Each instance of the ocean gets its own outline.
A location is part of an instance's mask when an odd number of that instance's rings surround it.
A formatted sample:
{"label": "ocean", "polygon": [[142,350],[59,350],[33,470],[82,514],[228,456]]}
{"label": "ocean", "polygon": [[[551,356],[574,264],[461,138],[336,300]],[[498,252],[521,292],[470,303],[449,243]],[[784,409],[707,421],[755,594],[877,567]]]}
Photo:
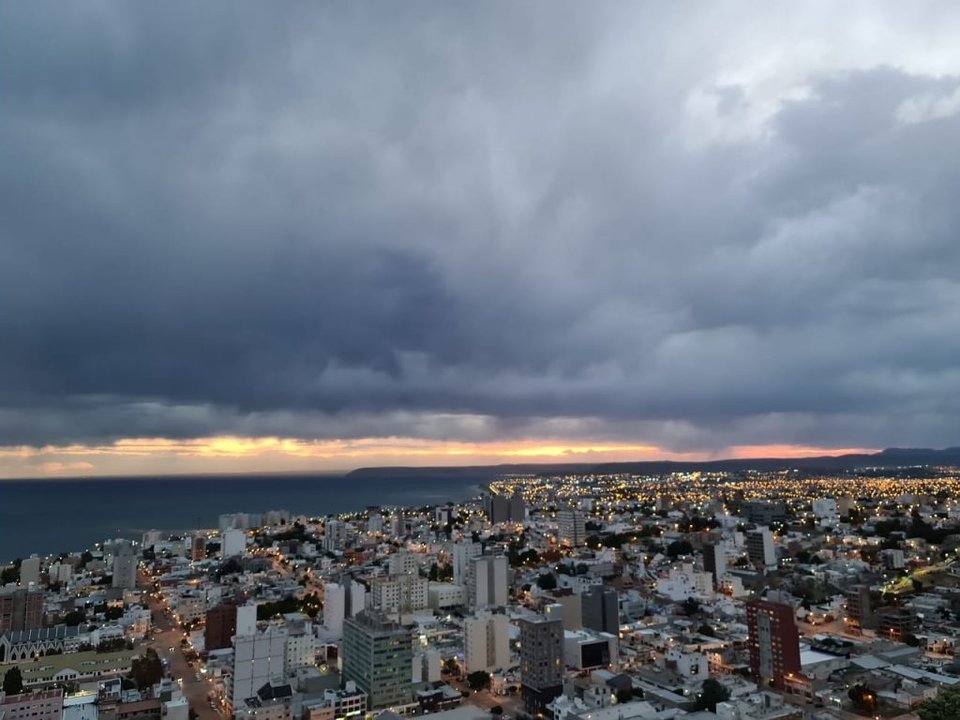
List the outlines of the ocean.
{"label": "ocean", "polygon": [[0,481],[0,564],[35,553],[42,555],[83,550],[107,539],[121,537],[139,539],[144,531],[152,528],[173,532],[196,528],[217,528],[219,514],[238,512],[260,513],[270,510],[287,510],[292,514],[314,516],[362,510],[369,505],[394,506],[418,506],[463,501],[477,496],[489,477],[465,476],[409,478],[279,474],[275,475],[218,475],[52,480],[22,480]]}

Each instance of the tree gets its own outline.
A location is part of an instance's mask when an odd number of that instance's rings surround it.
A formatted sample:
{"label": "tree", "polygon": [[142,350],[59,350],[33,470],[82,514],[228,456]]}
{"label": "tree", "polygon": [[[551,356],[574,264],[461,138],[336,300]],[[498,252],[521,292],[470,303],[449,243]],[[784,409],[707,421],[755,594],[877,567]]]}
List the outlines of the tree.
{"label": "tree", "polygon": [[697,631],[699,634],[704,635],[711,637],[716,637],[716,633],[714,629],[710,625],[706,623],[702,623],[699,627]]}
{"label": "tree", "polygon": [[490,708],[490,714],[499,716],[503,714],[503,707],[500,705],[496,705]]}
{"label": "tree", "polygon": [[620,688],[616,693],[617,704],[621,704],[629,702],[634,699],[634,696],[631,688]]}
{"label": "tree", "polygon": [[5,694],[9,696],[21,693],[23,690],[23,682],[22,673],[17,665],[7,670],[4,675],[2,687]]}
{"label": "tree", "polygon": [[133,660],[130,675],[131,679],[136,683],[138,689],[142,691],[151,687],[162,679],[163,675],[163,667],[159,656],[153,648],[148,648],[144,656]]}
{"label": "tree", "polygon": [[709,678],[703,682],[700,694],[698,695],[695,707],[696,710],[707,710],[711,712],[715,712],[717,704],[728,700],[730,696],[730,691],[721,683],[713,678]]}
{"label": "tree", "polygon": [[557,578],[551,573],[544,573],[546,574],[539,575],[536,580],[536,584],[543,590],[551,590],[557,588]]}
{"label": "tree", "polygon": [[920,720],[953,720],[960,717],[960,689],[955,688],[941,693],[936,697],[923,702],[916,708]]}
{"label": "tree", "polygon": [[62,618],[62,622],[69,627],[74,627],[79,625],[85,620],[86,616],[84,612],[76,609],[70,611]]}
{"label": "tree", "polygon": [[695,597],[688,597],[683,603],[682,605],[684,612],[687,616],[694,616],[700,611],[700,603]]}
{"label": "tree", "polygon": [[867,714],[872,714],[876,708],[877,700],[876,696],[865,684],[859,683],[850,688],[848,695],[856,709],[861,712]]}
{"label": "tree", "polygon": [[683,540],[678,540],[673,542],[668,546],[666,551],[668,556],[673,560],[682,555],[689,555],[693,553],[693,548],[690,542]]}
{"label": "tree", "polygon": [[466,679],[469,687],[473,690],[478,691],[489,687],[491,683],[491,678],[490,674],[484,671],[480,670],[468,674]]}

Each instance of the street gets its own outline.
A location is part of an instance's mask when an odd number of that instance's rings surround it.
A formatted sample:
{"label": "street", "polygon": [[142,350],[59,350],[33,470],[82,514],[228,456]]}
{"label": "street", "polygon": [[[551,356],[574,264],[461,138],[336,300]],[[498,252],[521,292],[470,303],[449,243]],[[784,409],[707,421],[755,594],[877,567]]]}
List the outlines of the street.
{"label": "street", "polygon": [[188,701],[198,720],[223,720],[219,713],[209,706],[208,693],[212,690],[209,682],[201,676],[201,680],[197,681],[195,677],[198,670],[196,666],[190,667],[180,644],[184,636],[182,630],[175,626],[163,603],[152,592],[152,586],[144,587],[147,598],[147,602],[152,614],[153,628],[152,638],[145,645],[154,649],[161,658],[168,662],[166,669],[170,676],[179,681],[184,696]]}

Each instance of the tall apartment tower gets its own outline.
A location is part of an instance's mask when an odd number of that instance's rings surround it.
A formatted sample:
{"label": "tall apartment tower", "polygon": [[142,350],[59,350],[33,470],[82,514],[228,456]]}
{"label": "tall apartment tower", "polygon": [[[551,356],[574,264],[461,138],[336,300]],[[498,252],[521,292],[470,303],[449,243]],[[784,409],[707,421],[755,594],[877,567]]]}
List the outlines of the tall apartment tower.
{"label": "tall apartment tower", "polygon": [[39,589],[31,589],[16,586],[5,588],[0,588],[0,634],[9,631],[33,630],[42,627],[43,615],[43,591]]}
{"label": "tall apartment tower", "polygon": [[349,617],[354,617],[367,608],[367,589],[364,584],[356,580],[352,580],[349,587],[348,604],[348,611]]}
{"label": "tall apartment tower", "polygon": [[563,687],[563,628],[560,620],[536,619],[522,618],[520,622],[520,662],[522,697],[526,711],[532,715],[545,713],[546,705],[562,693]]}
{"label": "tall apartment tower", "polygon": [[526,507],[521,493],[515,493],[509,497],[496,493],[490,493],[484,497],[485,510],[492,525],[506,522],[523,523],[526,518]]}
{"label": "tall apartment tower", "polygon": [[720,579],[726,572],[726,549],[722,543],[705,543],[703,549],[703,562],[704,570],[711,573],[715,586],[719,583]]}
{"label": "tall apartment tower", "polygon": [[509,639],[509,620],[503,613],[494,614],[482,611],[464,621],[464,649],[466,672],[489,671],[508,668],[510,664]]}
{"label": "tall apartment tower", "polygon": [[748,532],[746,536],[746,543],[749,561],[758,569],[763,571],[777,568],[777,563],[773,535],[769,528],[761,527],[756,530]]}
{"label": "tall apartment tower", "polygon": [[229,648],[231,644],[231,638],[236,634],[237,622],[237,605],[232,602],[224,602],[207,611],[205,618],[204,645],[207,652],[214,650]]}
{"label": "tall apartment tower", "polygon": [[582,594],[581,598],[582,618],[582,624],[586,628],[601,632],[609,633],[619,637],[619,598],[616,590],[607,586],[595,585]]}
{"label": "tall apartment tower", "polygon": [[355,617],[345,620],[343,638],[342,677],[344,682],[353,682],[368,695],[370,709],[382,709],[398,706],[410,702],[412,695],[412,636],[409,629],[387,621],[384,616],[365,610]]}
{"label": "tall apartment tower", "polygon": [[783,688],[785,676],[796,675],[801,673],[799,638],[794,609],[790,605],[761,600],[754,600],[746,603],[751,668],[756,682],[762,687],[773,686],[779,688]]}
{"label": "tall apartment tower", "polygon": [[118,548],[113,560],[112,577],[112,587],[121,589],[130,590],[134,589],[136,586],[138,559],[134,554],[132,547],[128,544],[124,544]]}
{"label": "tall apartment tower", "polygon": [[41,560],[35,553],[28,558],[22,560],[20,570],[20,584],[25,587],[31,584],[37,585],[40,583],[41,567]]}
{"label": "tall apartment tower", "polygon": [[328,582],[324,587],[323,625],[335,636],[342,635],[346,609],[346,590],[343,584]]}
{"label": "tall apartment tower", "polygon": [[333,552],[341,549],[346,538],[346,526],[344,522],[332,518],[326,520],[324,528],[323,543],[324,550],[328,552]]}
{"label": "tall apartment tower", "polygon": [[[259,689],[273,680],[283,680],[286,656],[285,650],[287,634],[285,629],[270,625],[262,629],[253,626],[253,632],[241,632],[250,630],[247,622],[241,622],[238,617],[238,634],[233,637],[234,653],[234,667],[229,689],[228,698],[232,708],[241,707],[244,701],[255,696]],[[247,613],[247,605],[239,609]]]}
{"label": "tall apartment tower", "polygon": [[471,559],[467,580],[467,605],[475,609],[481,609],[507,606],[509,587],[508,577],[509,569],[507,557],[502,555],[481,555]]}
{"label": "tall apartment tower", "polygon": [[470,562],[473,558],[482,554],[482,545],[477,542],[459,542],[452,545],[451,560],[453,575],[453,583],[459,585],[466,585]]}
{"label": "tall apartment tower", "polygon": [[558,534],[558,538],[561,543],[570,546],[577,547],[583,545],[586,537],[585,522],[585,515],[579,510],[571,509],[573,510],[562,510],[557,512]]}

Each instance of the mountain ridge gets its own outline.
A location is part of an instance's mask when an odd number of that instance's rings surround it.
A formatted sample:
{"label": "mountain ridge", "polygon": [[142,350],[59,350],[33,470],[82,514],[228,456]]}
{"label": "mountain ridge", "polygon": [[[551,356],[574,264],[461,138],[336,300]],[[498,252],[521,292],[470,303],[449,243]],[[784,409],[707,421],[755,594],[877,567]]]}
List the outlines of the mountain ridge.
{"label": "mountain ridge", "polygon": [[473,476],[484,478],[513,474],[528,474],[537,475],[570,473],[583,474],[642,473],[659,474],[672,472],[719,471],[772,471],[793,469],[811,471],[847,471],[859,469],[949,465],[960,465],[960,446],[941,449],[917,448],[888,448],[875,453],[860,453],[794,458],[731,458],[702,461],[651,460],[614,462],[516,463],[462,466],[403,466],[361,467],[347,473],[346,477],[373,477]]}

